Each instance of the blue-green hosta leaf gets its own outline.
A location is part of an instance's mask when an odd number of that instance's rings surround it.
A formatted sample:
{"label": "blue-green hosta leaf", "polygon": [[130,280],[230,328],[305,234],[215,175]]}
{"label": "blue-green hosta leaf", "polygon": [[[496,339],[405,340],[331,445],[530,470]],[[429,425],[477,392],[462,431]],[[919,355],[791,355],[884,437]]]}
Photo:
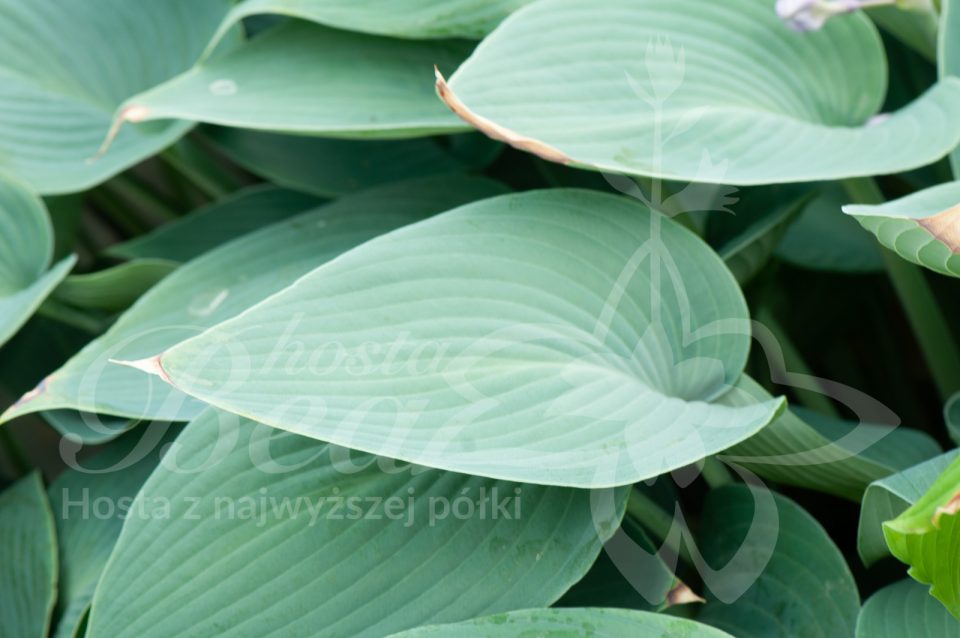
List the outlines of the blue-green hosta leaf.
{"label": "blue-green hosta leaf", "polygon": [[884,267],[881,253],[872,237],[854,220],[842,213],[842,208],[849,200],[843,189],[833,185],[824,185],[791,226],[776,249],[776,253],[781,259],[799,267],[818,270],[857,273],[882,271]]}
{"label": "blue-green hosta leaf", "polygon": [[254,129],[344,137],[413,137],[445,132],[463,131],[467,128],[435,98],[432,76],[434,63],[443,68],[455,68],[471,49],[462,41],[408,41],[340,31],[296,19],[279,25],[228,53],[207,58],[186,73],[126,101],[120,116],[137,121],[176,118]]}
{"label": "blue-green hosta leaf", "polygon": [[47,212],[42,201],[25,186],[14,180],[0,177],[0,345],[7,341],[29,318],[35,310],[72,268],[76,258],[71,255],[50,268],[53,254],[53,232]]}
{"label": "blue-green hosta leaf", "polygon": [[511,483],[405,465],[311,440],[211,409],[190,423],[137,497],[94,598],[88,633],[89,638],[165,638],[169,636],[380,636],[428,623],[455,622],[480,615],[549,605],[584,574],[619,523],[625,504],[625,489],[600,492]]}
{"label": "blue-green hosta leaf", "polygon": [[[956,0],[941,0],[941,14],[937,52],[938,64],[938,72],[941,77],[960,77],[960,2]],[[960,178],[960,147],[951,153],[950,160],[955,180]]]}
{"label": "blue-green hosta leaf", "polygon": [[166,122],[140,126],[126,126],[115,139],[108,154],[93,160],[106,136],[119,106],[128,98],[187,70],[196,61],[230,7],[226,0],[154,0],[143,4],[118,0],[88,0],[82,3],[53,0],[2,0],[0,8],[0,171],[16,175],[44,194],[85,190],[166,147],[189,129],[189,122]]}
{"label": "blue-green hosta leaf", "polygon": [[[858,500],[871,482],[909,467],[939,453],[940,449],[936,442],[921,432],[904,427],[894,428],[866,423],[856,424],[794,408],[785,411],[769,426],[745,441],[725,451],[722,456],[724,460],[747,468],[768,480],[833,494],[852,500]],[[720,400],[734,406],[754,401],[765,401],[773,398],[755,381],[745,375],[738,386],[745,392],[726,396]]]}
{"label": "blue-green hosta leaf", "polygon": [[896,200],[877,205],[848,205],[843,207],[844,212],[856,218],[862,226],[874,234],[882,245],[892,250],[905,259],[939,273],[960,277],[960,180],[932,187]]}
{"label": "blue-green hosta leaf", "polygon": [[[776,493],[767,493],[764,489],[738,485],[723,487],[710,492],[702,515],[700,541],[704,557],[712,569],[720,569],[739,553],[754,557],[759,573],[743,594],[732,601],[723,602],[718,593],[728,587],[739,590],[749,573],[738,570],[725,577],[722,572],[715,587],[705,589],[706,603],[698,616],[699,620],[725,630],[740,638],[779,638],[814,637],[831,638],[853,635],[859,607],[859,597],[856,584],[843,556],[818,522],[793,501]],[[772,497],[776,508],[776,517],[759,516],[760,499]]]}
{"label": "blue-green hosta leaf", "polygon": [[204,405],[173,390],[165,383],[153,382],[139,372],[107,363],[110,358],[133,358],[150,355],[239,313],[290,284],[320,264],[381,233],[476,199],[503,193],[504,187],[490,180],[461,176],[433,178],[394,184],[351,196],[271,225],[216,248],[182,266],[139,299],[102,337],[96,339],[0,417],[1,421],[34,411],[64,408],[129,417],[140,417],[167,420],[187,420],[198,414]]}
{"label": "blue-green hosta leaf", "polygon": [[895,518],[920,499],[949,465],[958,456],[955,450],[938,456],[871,483],[864,493],[860,514],[858,533],[858,552],[864,564],[868,566],[890,554],[885,540],[882,526],[883,522]]}
{"label": "blue-green hosta leaf", "polygon": [[960,619],[960,530],[960,458],[955,458],[939,477],[935,480],[926,493],[896,518],[883,524],[883,532],[891,553],[901,561],[910,565],[909,574],[919,582],[930,585],[930,593],[941,602],[956,617]]}
{"label": "blue-green hosta leaf", "polygon": [[65,471],[49,487],[48,492],[59,541],[60,570],[58,603],[59,619],[54,638],[72,638],[78,634],[79,627],[87,612],[96,586],[122,528],[123,522],[139,489],[158,463],[158,452],[174,439],[179,427],[170,427],[158,424],[120,438],[91,459],[77,460],[75,456],[70,460],[76,465]]}
{"label": "blue-green hosta leaf", "polygon": [[912,580],[906,579],[888,586],[872,595],[864,604],[858,617],[855,638],[902,638],[908,636],[912,638],[952,638],[960,634],[960,623],[948,613],[946,609],[928,594],[926,588]]}
{"label": "blue-green hosta leaf", "polygon": [[342,29],[403,38],[481,38],[491,31],[507,14],[532,0],[414,0],[392,0],[388,3],[365,0],[245,0],[233,8],[223,26],[224,30],[245,17],[261,14],[278,14],[312,21]]}
{"label": "blue-green hosta leaf", "polygon": [[383,141],[374,140],[362,141],[278,134],[223,127],[207,127],[204,132],[214,145],[231,159],[253,173],[282,186],[327,197],[338,196],[390,182],[436,174],[462,172],[466,166],[433,139],[422,139]]}
{"label": "blue-green hosta leaf", "polygon": [[740,379],[750,340],[747,308],[737,284],[718,256],[691,231],[630,199],[592,191],[559,189],[502,196],[481,201],[379,238],[339,257],[238,317],[148,359],[127,364],[155,374],[193,397],[271,425],[355,449],[438,468],[506,479],[590,488],[631,483],[700,460],[756,433],[780,410],[782,400],[756,401],[736,407],[716,404]]}
{"label": "blue-green hosta leaf", "polygon": [[57,561],[57,544],[51,511],[39,474],[34,473],[0,493],[0,592],[0,634],[5,638],[44,638],[48,633],[55,601],[58,566]]}
{"label": "blue-green hosta leaf", "polygon": [[857,14],[837,18],[815,33],[795,34],[778,20],[772,0],[726,0],[720,3],[697,0],[607,0],[585,3],[575,0],[544,0],[518,10],[500,25],[446,83],[438,75],[438,90],[442,99],[467,122],[491,136],[548,159],[589,169],[693,181],[744,185],[825,180],[896,172],[931,163],[950,152],[960,141],[960,79],[946,78],[902,111],[874,120],[886,90],[886,63],[880,38],[867,17]]}
{"label": "blue-green hosta leaf", "polygon": [[273,223],[279,222],[321,204],[321,200],[312,196],[267,185],[257,185],[238,191],[216,202],[199,209],[171,223],[165,224],[151,232],[123,243],[110,246],[105,252],[112,256],[131,259],[161,259],[182,262],[189,261],[229,241]]}
{"label": "blue-green hosta leaf", "polygon": [[598,608],[530,609],[478,618],[454,624],[427,626],[396,634],[390,638],[517,638],[521,637],[566,638],[578,638],[584,636],[595,638],[622,638],[629,636],[676,638],[732,638],[729,634],[693,620],[648,612]]}
{"label": "blue-green hosta leaf", "polygon": [[54,292],[53,298],[74,306],[108,312],[117,312],[127,308],[149,289],[176,269],[178,263],[162,259],[140,259],[95,272],[68,276],[59,285]]}

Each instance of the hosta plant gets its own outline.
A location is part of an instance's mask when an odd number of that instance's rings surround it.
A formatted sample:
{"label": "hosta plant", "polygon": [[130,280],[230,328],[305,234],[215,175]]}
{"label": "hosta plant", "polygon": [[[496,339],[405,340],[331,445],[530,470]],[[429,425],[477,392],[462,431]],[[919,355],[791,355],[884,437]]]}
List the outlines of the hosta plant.
{"label": "hosta plant", "polygon": [[18,638],[605,636],[941,638],[960,635],[960,117],[960,0],[151,0],[0,0],[0,637]]}

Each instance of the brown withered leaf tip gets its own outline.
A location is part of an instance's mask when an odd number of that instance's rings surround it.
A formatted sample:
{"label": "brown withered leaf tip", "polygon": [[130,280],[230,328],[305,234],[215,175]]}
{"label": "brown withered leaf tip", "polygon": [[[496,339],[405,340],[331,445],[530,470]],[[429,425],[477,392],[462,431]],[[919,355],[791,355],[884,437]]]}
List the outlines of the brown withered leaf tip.
{"label": "brown withered leaf tip", "polygon": [[33,389],[22,395],[10,408],[11,410],[21,406],[33,400],[45,392],[52,375],[45,378]]}
{"label": "brown withered leaf tip", "polygon": [[960,253],[960,203],[932,216],[917,220],[920,226],[927,230],[937,239],[943,243],[954,253]]}
{"label": "brown withered leaf tip", "polygon": [[520,150],[534,154],[548,161],[564,164],[572,163],[572,159],[564,153],[553,147],[538,140],[521,135],[515,132],[471,111],[458,97],[449,86],[439,70],[435,65],[436,89],[439,97],[457,116],[489,137],[506,143]]}
{"label": "brown withered leaf tip", "polygon": [[667,593],[666,600],[666,605],[668,606],[695,603],[706,603],[705,599],[699,596],[682,581],[678,580],[673,588]]}
{"label": "brown withered leaf tip", "polygon": [[933,526],[939,529],[939,524],[941,516],[946,515],[953,515],[960,511],[960,492],[956,492],[946,504],[937,508],[934,514],[932,521]]}

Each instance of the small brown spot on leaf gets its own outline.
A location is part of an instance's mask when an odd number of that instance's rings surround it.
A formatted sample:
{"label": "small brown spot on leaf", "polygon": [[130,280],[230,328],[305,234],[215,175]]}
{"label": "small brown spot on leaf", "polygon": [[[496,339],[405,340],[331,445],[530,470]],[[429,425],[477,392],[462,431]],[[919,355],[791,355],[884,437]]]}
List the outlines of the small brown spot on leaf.
{"label": "small brown spot on leaf", "polygon": [[87,160],[87,164],[95,161],[105,154],[118,134],[123,123],[128,122],[136,123],[145,120],[149,114],[149,109],[141,105],[128,105],[120,110],[117,116],[112,123],[110,128],[103,142],[95,155]]}
{"label": "small brown spot on leaf", "polygon": [[557,149],[538,140],[521,135],[486,118],[475,113],[468,108],[449,87],[439,69],[435,67],[436,83],[436,89],[440,98],[454,113],[466,122],[491,138],[502,141],[520,150],[532,153],[548,161],[566,164],[572,162],[571,158]]}
{"label": "small brown spot on leaf", "polygon": [[45,392],[52,375],[45,378],[33,389],[22,395],[11,407],[11,409],[17,408],[33,400]]}
{"label": "small brown spot on leaf", "polygon": [[932,216],[917,220],[920,226],[927,230],[938,240],[944,244],[954,253],[960,253],[960,203]]}

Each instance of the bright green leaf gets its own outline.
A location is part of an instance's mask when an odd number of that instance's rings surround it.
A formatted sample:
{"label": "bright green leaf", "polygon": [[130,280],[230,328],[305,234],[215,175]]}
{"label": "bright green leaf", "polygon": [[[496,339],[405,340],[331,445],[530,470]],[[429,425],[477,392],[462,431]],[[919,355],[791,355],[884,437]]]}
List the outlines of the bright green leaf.
{"label": "bright green leaf", "polygon": [[947,612],[944,607],[931,597],[923,586],[911,580],[906,579],[885,587],[871,596],[863,605],[856,625],[856,638],[953,638],[960,634],[960,623]]}
{"label": "bright green leaf", "polygon": [[960,458],[955,458],[921,498],[896,518],[883,524],[883,532],[891,553],[901,561],[910,565],[909,574],[917,581],[930,585],[930,593],[945,605],[955,617],[960,618],[960,572],[957,568],[957,557],[960,553],[960,517],[957,513],[960,508]]}
{"label": "bright green leaf", "polygon": [[868,566],[889,555],[882,527],[882,522],[895,518],[920,499],[933,484],[936,479],[958,455],[955,450],[933,458],[871,483],[864,494],[861,507],[858,531],[858,552],[864,564]]}
{"label": "bright green leaf", "polygon": [[857,219],[862,226],[874,234],[881,244],[911,262],[943,274],[960,277],[960,181],[938,185],[912,194],[900,199],[877,205],[848,205],[843,207],[843,211]]}
{"label": "bright green leaf", "polygon": [[[381,636],[427,623],[455,622],[480,615],[551,604],[587,571],[623,514],[625,490],[599,492],[518,484],[409,466],[300,437],[210,409],[188,425],[166,459],[145,484],[131,510],[148,513],[129,517],[96,593],[89,625],[89,638],[166,638],[171,635],[264,636],[277,632],[286,637]],[[155,513],[168,502],[162,516]]]}
{"label": "bright green leaf", "polygon": [[501,193],[505,188],[490,180],[463,176],[434,178],[394,184],[361,193],[281,221],[216,248],[181,267],[140,298],[105,334],[91,343],[4,414],[1,420],[36,411],[64,408],[129,417],[169,420],[189,420],[205,406],[134,370],[111,364],[108,359],[125,359],[151,355],[243,311],[255,303],[280,290],[319,265],[374,236],[473,200]]}
{"label": "bright green leaf", "polygon": [[746,359],[750,339],[747,308],[734,279],[714,252],[689,230],[629,199],[591,191],[558,189],[502,196],[474,203],[371,241],[316,270],[244,314],[133,366],[156,374],[193,397],[274,426],[344,446],[438,468],[512,480],[595,488],[630,483],[697,461],[756,433],[776,414],[783,402],[775,399],[732,408],[712,402],[735,387]]}
{"label": "bright green leaf", "polygon": [[87,0],[83,2],[1,0],[0,5],[0,145],[0,170],[17,176],[43,194],[83,191],[165,148],[189,129],[191,122],[164,122],[140,126],[125,126],[104,156],[96,158],[119,106],[128,98],[191,68],[230,7],[225,0],[152,0],[143,4],[119,0]]}
{"label": "bright green leaf", "polygon": [[321,204],[321,200],[312,196],[267,185],[258,185],[241,190],[144,235],[109,247],[106,253],[112,256],[133,259],[146,259],[151,258],[185,262],[195,258],[227,242],[271,224],[285,220],[297,214]]}
{"label": "bright green leaf", "polygon": [[140,259],[95,272],[68,276],[60,284],[53,293],[53,299],[78,307],[109,312],[117,312],[127,308],[149,289],[176,269],[178,263],[161,259]]}
{"label": "bright green leaf", "polygon": [[50,268],[53,254],[53,232],[47,212],[41,200],[22,184],[11,179],[0,177],[0,345],[7,341],[29,318],[36,309],[71,269],[76,259],[72,254]]}
{"label": "bright green leaf", "polygon": [[446,83],[438,81],[440,96],[464,119],[487,134],[548,159],[590,169],[691,181],[742,185],[825,180],[896,172],[932,163],[960,143],[960,79],[947,78],[900,112],[875,119],[886,90],[887,68],[882,44],[873,24],[861,13],[833,19],[821,31],[801,34],[790,31],[776,16],[773,0],[726,0],[720,3],[697,0],[605,0],[587,3],[576,0],[543,0],[519,10],[504,21]]}
{"label": "bright green leaf", "polygon": [[212,56],[171,81],[131,98],[123,105],[127,120],[134,116],[137,121],[176,118],[255,129],[345,137],[412,137],[467,130],[465,126],[437,100],[433,87],[433,65],[454,69],[471,49],[462,41],[405,41],[341,31],[294,19],[278,26],[223,55]]}
{"label": "bright green leaf", "polygon": [[[708,495],[700,523],[700,542],[704,557],[712,569],[720,569],[739,552],[751,556],[762,570],[746,591],[731,602],[722,602],[716,595],[716,589],[729,586],[739,588],[742,580],[751,576],[739,570],[721,578],[713,591],[708,587],[703,595],[708,599],[697,619],[727,631],[739,638],[836,638],[853,634],[859,607],[859,596],[854,579],[840,552],[820,524],[792,500],[775,493],[766,493],[765,489],[731,485],[713,490]],[[765,499],[772,495],[777,516],[771,520],[757,514],[762,493]],[[750,536],[750,530],[758,530],[759,536]],[[761,560],[768,556],[765,566]]]}
{"label": "bright green leaf", "polygon": [[532,609],[478,618],[456,624],[428,626],[396,634],[392,638],[517,638],[521,637],[566,638],[579,638],[585,636],[593,638],[623,638],[629,636],[645,637],[732,638],[729,634],[692,620],[648,612],[598,608],[568,609]]}
{"label": "bright green leaf", "polygon": [[59,540],[60,564],[59,595],[59,619],[54,638],[72,638],[78,634],[79,626],[88,610],[93,593],[117,539],[134,497],[157,463],[159,450],[173,439],[179,428],[159,425],[123,436],[91,459],[70,459],[78,465],[65,471],[47,489]]}
{"label": "bright green leaf", "polygon": [[44,638],[48,633],[56,595],[57,571],[57,544],[51,512],[39,474],[34,473],[0,493],[0,592],[0,634],[5,638]]}

